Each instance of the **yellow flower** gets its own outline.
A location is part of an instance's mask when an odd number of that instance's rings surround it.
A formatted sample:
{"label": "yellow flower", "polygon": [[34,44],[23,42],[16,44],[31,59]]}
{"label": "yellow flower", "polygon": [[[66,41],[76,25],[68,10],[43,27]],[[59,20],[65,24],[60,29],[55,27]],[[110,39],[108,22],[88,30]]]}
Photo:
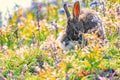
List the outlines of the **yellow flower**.
{"label": "yellow flower", "polygon": [[110,0],[111,2],[116,3],[118,1],[116,0]]}
{"label": "yellow flower", "polygon": [[51,77],[47,80],[56,80],[56,77]]}
{"label": "yellow flower", "polygon": [[27,16],[28,20],[33,20],[33,18],[32,13],[28,13]]}
{"label": "yellow flower", "polygon": [[102,51],[101,46],[100,48],[97,44],[97,46],[93,47],[93,52],[96,53],[102,53]]}
{"label": "yellow flower", "polygon": [[59,63],[60,69],[66,69],[66,65],[65,62],[61,62]]}
{"label": "yellow flower", "polygon": [[84,62],[84,66],[85,64],[89,69],[91,66],[91,65],[86,59]]}

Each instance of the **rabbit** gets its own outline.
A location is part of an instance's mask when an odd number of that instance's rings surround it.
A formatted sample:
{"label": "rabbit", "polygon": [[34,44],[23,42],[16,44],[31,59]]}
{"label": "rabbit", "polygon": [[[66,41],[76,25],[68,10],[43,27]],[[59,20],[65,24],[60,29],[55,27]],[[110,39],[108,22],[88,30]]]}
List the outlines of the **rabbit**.
{"label": "rabbit", "polygon": [[72,17],[67,7],[67,4],[63,4],[65,5],[63,6],[67,17],[67,26],[63,32],[59,34],[61,35],[57,38],[57,41],[59,45],[62,49],[67,50],[74,49],[74,41],[76,41],[80,44],[82,44],[82,40],[84,40],[85,43],[83,44],[87,45],[87,39],[86,41],[82,34],[83,33],[89,33],[93,32],[97,30],[99,30],[99,32],[98,37],[103,36],[103,40],[104,38],[104,31],[102,25],[102,23],[99,17],[95,11],[89,9],[81,10],[80,6],[79,1],[76,1],[74,4],[73,11],[73,15]]}

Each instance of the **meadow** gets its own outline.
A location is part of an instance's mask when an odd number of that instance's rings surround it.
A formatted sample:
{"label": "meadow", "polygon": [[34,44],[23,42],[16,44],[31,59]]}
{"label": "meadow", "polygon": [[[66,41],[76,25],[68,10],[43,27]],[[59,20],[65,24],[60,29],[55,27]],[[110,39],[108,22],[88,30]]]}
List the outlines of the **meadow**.
{"label": "meadow", "polygon": [[[65,51],[60,48],[57,43],[56,40],[59,35],[59,33],[65,29],[67,21],[65,13],[63,8],[64,0],[59,0],[47,3],[43,0],[43,2],[38,2],[33,0],[30,7],[31,8],[25,9],[20,8],[20,6],[16,4],[14,14],[12,15],[11,16],[8,10],[9,18],[6,19],[8,25],[4,26],[1,26],[0,29],[0,80],[120,80],[120,0],[104,0],[104,2],[101,0],[91,2],[90,0],[86,0],[85,4],[81,5],[82,9],[87,8],[94,9],[99,15],[105,29],[105,39],[103,40],[99,39],[96,35],[95,33],[89,34],[84,34],[84,35],[88,40],[88,45],[83,47],[75,45],[75,49],[73,50],[69,50]],[[67,4],[69,4],[69,7],[71,13],[72,11],[73,4],[72,0],[68,0]]]}

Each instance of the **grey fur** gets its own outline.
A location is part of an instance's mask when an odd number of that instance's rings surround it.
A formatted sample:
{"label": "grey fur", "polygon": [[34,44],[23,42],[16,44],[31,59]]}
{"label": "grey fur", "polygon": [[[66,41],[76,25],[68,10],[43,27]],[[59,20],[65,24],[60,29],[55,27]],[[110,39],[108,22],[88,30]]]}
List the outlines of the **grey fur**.
{"label": "grey fur", "polygon": [[[99,29],[100,30],[100,34],[99,32],[98,36],[104,36],[104,32],[103,30],[102,23],[95,11],[87,9],[83,10],[80,9],[80,11],[79,16],[74,16],[74,12],[73,15],[73,17],[71,17],[71,16],[66,4],[64,6],[65,13],[66,11],[67,19],[67,26],[64,32],[64,34],[62,34],[62,36],[57,37],[59,38],[58,40],[59,44],[63,44],[64,41],[64,48],[60,46],[62,48],[66,50],[65,47],[66,46],[65,44],[66,42],[67,46],[68,46],[70,42],[74,44],[73,41],[78,41],[80,45],[81,43],[82,45],[82,40],[84,40],[85,43],[83,44],[87,45],[86,41],[87,42],[84,38],[83,38],[82,33],[90,33],[91,31],[95,31]],[[69,49],[71,49],[74,47],[69,47]],[[78,1],[74,3],[79,3]],[[69,45],[72,46],[74,45]]]}

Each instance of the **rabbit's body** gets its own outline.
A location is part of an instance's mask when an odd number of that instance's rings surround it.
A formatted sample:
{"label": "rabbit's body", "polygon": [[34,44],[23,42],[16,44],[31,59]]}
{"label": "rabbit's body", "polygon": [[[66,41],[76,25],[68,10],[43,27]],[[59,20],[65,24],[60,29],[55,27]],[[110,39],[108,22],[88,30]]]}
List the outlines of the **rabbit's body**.
{"label": "rabbit's body", "polygon": [[[82,36],[82,33],[90,33],[92,31],[92,32],[97,30],[100,30],[100,33],[98,34],[98,36],[101,36],[103,34],[103,29],[101,28],[102,26],[98,24],[101,24],[101,21],[96,13],[96,12],[93,11],[93,10],[89,10],[90,9],[82,10],[80,8],[79,2],[77,1],[77,2],[75,2],[75,4],[74,4],[74,8],[73,8],[73,17],[72,18],[68,10],[66,4],[64,5],[64,8],[66,13],[68,21],[67,21],[67,26],[63,34],[62,34],[63,35],[58,37],[60,39],[58,40],[59,45],[61,48],[65,49],[65,46],[67,46],[68,47],[68,45],[71,46],[71,47],[69,47],[69,49],[71,49],[73,45],[73,41],[78,41],[80,45],[82,43],[82,40],[83,40],[83,36]],[[63,46],[60,45],[64,45],[64,48],[63,48]],[[67,45],[65,45],[66,43]],[[63,43],[65,43],[63,44]],[[70,44],[69,44],[70,43]],[[67,48],[68,49],[68,48]]]}

